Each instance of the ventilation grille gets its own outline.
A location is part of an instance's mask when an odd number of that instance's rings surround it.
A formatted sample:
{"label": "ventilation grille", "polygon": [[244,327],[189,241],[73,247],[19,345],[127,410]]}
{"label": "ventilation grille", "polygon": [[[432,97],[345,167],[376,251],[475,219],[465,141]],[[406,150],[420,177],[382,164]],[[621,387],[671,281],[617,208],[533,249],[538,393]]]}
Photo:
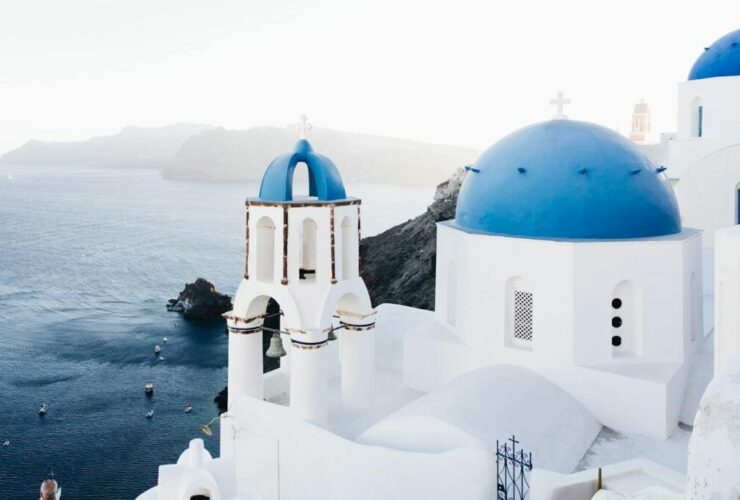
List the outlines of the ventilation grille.
{"label": "ventilation grille", "polygon": [[533,294],[530,292],[515,290],[514,295],[514,330],[513,334],[515,341],[532,342],[533,338]]}

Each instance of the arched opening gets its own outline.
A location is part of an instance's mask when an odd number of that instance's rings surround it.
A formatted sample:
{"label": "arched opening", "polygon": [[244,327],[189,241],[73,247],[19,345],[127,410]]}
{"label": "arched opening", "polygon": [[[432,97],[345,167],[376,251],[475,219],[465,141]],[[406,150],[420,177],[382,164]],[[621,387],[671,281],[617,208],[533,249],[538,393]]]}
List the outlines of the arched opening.
{"label": "arched opening", "polygon": [[353,278],[356,274],[356,267],[357,259],[355,256],[355,245],[357,233],[352,230],[351,218],[349,216],[345,216],[342,221],[341,225],[342,265],[342,279],[348,279]]}
{"label": "arched opening", "polygon": [[[283,313],[279,303],[274,298],[264,295],[255,298],[247,309],[246,318],[254,318],[262,315],[262,334],[263,372],[267,373],[280,367],[280,361],[282,358],[269,357],[267,354],[270,348],[276,334],[280,335]],[[287,350],[287,346],[283,345],[283,348]]]}
{"label": "arched opening", "polygon": [[448,266],[447,275],[446,320],[449,325],[454,326],[456,325],[457,311],[457,284],[456,269],[453,261]]}
{"label": "arched opening", "polygon": [[691,102],[691,136],[699,138],[703,136],[704,122],[704,111],[701,99],[697,97]]}
{"label": "arched opening", "polygon": [[310,194],[310,179],[309,170],[307,164],[302,162],[298,162],[293,170],[292,181],[292,199],[307,199]]}
{"label": "arched opening", "polygon": [[509,346],[532,350],[534,335],[534,307],[535,303],[534,298],[533,288],[529,282],[522,277],[513,277],[507,280],[506,289],[506,326],[507,336],[506,341]]}
{"label": "arched opening", "polygon": [[272,220],[268,217],[261,217],[257,224],[257,240],[256,244],[257,248],[257,279],[266,282],[272,282],[274,278],[274,274],[275,260],[274,256],[275,248],[275,226]]}
{"label": "arched opening", "polygon": [[203,487],[198,487],[194,488],[190,488],[190,493],[185,497],[191,500],[210,500],[212,497],[212,493],[209,488]]}
{"label": "arched opening", "polygon": [[642,356],[642,344],[641,331],[642,327],[641,296],[633,282],[623,281],[616,286],[612,295],[610,306],[611,342],[613,357]]}
{"label": "arched opening", "polygon": [[317,236],[317,224],[312,218],[307,218],[302,221],[301,236],[301,243],[300,247],[301,251],[300,261],[299,276],[300,280],[316,280]]}

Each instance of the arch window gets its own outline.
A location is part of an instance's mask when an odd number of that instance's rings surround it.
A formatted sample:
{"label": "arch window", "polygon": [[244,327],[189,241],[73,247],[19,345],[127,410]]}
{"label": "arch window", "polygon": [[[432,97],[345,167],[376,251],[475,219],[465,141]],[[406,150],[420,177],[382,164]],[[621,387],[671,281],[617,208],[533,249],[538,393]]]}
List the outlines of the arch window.
{"label": "arch window", "polygon": [[301,280],[315,280],[316,276],[317,240],[317,224],[312,218],[307,218],[302,221],[301,238],[301,256],[300,261],[299,276]]}
{"label": "arch window", "polygon": [[355,256],[355,246],[357,238],[357,233],[353,230],[351,218],[347,216],[343,218],[341,225],[341,240],[342,262],[342,279],[349,279],[355,276],[357,272],[355,266],[357,262],[357,258]]}
{"label": "arch window", "polygon": [[697,97],[692,101],[691,110],[691,136],[699,138],[703,136],[704,122],[704,108],[701,99]]}
{"label": "arch window", "polygon": [[273,221],[268,217],[261,217],[257,223],[257,279],[266,282],[272,282],[274,278],[274,274],[275,260],[274,256],[275,248],[275,227]]}

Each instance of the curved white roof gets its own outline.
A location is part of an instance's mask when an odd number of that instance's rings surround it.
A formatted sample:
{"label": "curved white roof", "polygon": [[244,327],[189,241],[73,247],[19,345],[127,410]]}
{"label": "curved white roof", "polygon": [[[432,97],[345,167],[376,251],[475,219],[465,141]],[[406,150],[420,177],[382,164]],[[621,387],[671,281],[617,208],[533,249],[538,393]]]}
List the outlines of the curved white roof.
{"label": "curved white roof", "polygon": [[544,377],[527,369],[508,365],[498,365],[477,370],[457,378],[445,386],[418,399],[380,421],[358,437],[358,442],[409,451],[435,453],[462,447],[483,447],[495,455],[497,439],[502,443],[515,434],[523,449],[531,452],[535,467],[561,472],[571,472],[578,464],[601,429],[601,424],[585,407],[563,390]]}

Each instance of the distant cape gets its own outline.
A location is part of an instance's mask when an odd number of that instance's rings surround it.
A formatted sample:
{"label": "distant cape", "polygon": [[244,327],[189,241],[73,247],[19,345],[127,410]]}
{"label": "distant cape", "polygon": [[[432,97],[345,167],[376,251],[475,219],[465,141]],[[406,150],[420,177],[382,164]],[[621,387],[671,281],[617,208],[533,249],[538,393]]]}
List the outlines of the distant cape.
{"label": "distant cape", "polygon": [[[313,128],[308,138],[316,152],[328,156],[337,166],[345,182],[368,182],[403,185],[435,186],[449,177],[457,168],[473,163],[480,151],[459,147],[430,144],[380,136],[342,132],[323,128]],[[269,163],[277,156],[291,151],[298,135],[294,129],[276,127],[259,127],[246,130],[228,130],[221,128],[212,129],[190,138],[183,144],[172,161],[163,171],[164,177],[172,179],[207,180],[259,180]]]}
{"label": "distant cape", "polygon": [[[184,180],[226,181],[237,180],[258,181],[271,161],[277,156],[291,152],[298,135],[295,129],[284,127],[257,127],[245,130],[230,130],[198,124],[175,124],[169,126],[150,128],[128,126],[115,135],[93,137],[84,141],[60,142],[32,140],[0,157],[0,163],[20,165],[85,166],[111,168],[147,168],[160,169],[166,179]],[[480,151],[460,147],[431,144],[381,136],[343,132],[315,127],[308,138],[316,152],[330,157],[339,169],[345,182],[366,182],[415,186],[435,186],[446,179],[460,167],[472,163],[477,157]]]}
{"label": "distant cape", "polygon": [[207,125],[182,123],[161,127],[126,127],[115,135],[93,137],[84,141],[65,142],[32,140],[0,157],[0,163],[23,165],[92,166],[114,168],[136,167],[143,168],[161,168],[170,161],[186,140],[212,127]]}

